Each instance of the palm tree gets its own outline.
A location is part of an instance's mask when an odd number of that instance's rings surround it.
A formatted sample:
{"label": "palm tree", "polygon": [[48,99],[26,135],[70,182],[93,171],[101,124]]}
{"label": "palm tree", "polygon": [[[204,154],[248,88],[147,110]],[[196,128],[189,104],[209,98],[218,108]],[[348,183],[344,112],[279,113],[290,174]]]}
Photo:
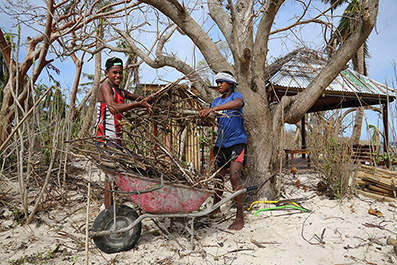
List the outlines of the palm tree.
{"label": "palm tree", "polygon": [[[350,36],[357,26],[355,17],[359,14],[361,10],[362,4],[361,0],[352,0],[350,3],[348,0],[321,0],[324,2],[329,4],[334,5],[331,11],[344,4],[349,2],[348,6],[346,8],[337,28],[330,38],[329,45],[331,52],[337,49],[335,48],[346,40]],[[366,58],[370,58],[367,42],[366,41],[358,50],[355,55],[352,59],[353,65],[353,69],[363,75],[367,76]],[[363,107],[359,107],[356,112],[355,122],[352,133],[351,140],[352,144],[359,144],[361,133],[364,111]]]}

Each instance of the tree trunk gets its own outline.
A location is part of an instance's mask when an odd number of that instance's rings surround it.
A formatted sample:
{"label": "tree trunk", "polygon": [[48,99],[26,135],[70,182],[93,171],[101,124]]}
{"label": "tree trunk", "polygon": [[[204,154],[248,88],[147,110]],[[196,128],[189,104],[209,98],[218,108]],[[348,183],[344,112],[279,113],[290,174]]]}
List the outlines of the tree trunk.
{"label": "tree trunk", "polygon": [[[252,115],[247,113],[245,116],[247,122],[245,127],[247,131],[248,139],[247,147],[248,159],[247,164],[244,169],[243,178],[246,182],[245,187],[256,185],[260,187],[267,180],[277,171],[277,146],[280,138],[280,130],[274,131],[272,128],[272,120],[267,120],[264,116]],[[257,192],[269,199],[274,199],[276,196],[276,189],[275,189],[272,181],[269,181]],[[254,118],[255,122],[251,122]]]}
{"label": "tree trunk", "polygon": [[355,125],[354,123],[351,139],[351,144],[354,145],[358,145],[360,141],[361,134],[362,128],[363,119],[364,115],[364,111],[363,107],[358,107],[356,111],[355,121]]}
{"label": "tree trunk", "polygon": [[[246,187],[254,185],[260,186],[277,171],[277,148],[280,138],[281,118],[279,113],[269,113],[269,115],[264,115],[263,109],[268,105],[266,97],[258,96],[258,94],[249,89],[247,85],[245,90],[242,86],[241,91],[245,102],[250,102],[244,106],[245,128],[248,136],[247,149],[248,156],[247,164],[243,169],[243,179],[245,179],[245,185]],[[276,194],[276,189],[270,180],[257,193],[269,199],[275,198]]]}
{"label": "tree trunk", "polygon": [[[92,130],[90,133],[89,129],[90,129],[94,119],[94,114],[97,98],[97,94],[99,89],[101,77],[101,53],[99,52],[95,54],[95,72],[94,79],[93,88],[89,102],[89,105],[85,116],[78,136],[81,138],[87,136],[91,135],[93,134]],[[97,33],[99,40],[103,34],[102,28],[99,28]],[[100,45],[101,45],[99,41],[98,41],[96,45],[98,49]]]}
{"label": "tree trunk", "polygon": [[70,105],[69,107],[67,116],[69,121],[73,121],[75,118],[75,112],[76,108],[75,107],[75,103],[77,95],[78,88],[80,81],[82,70],[83,63],[83,59],[84,55],[82,57],[80,62],[75,54],[71,54],[73,55],[71,56],[74,62],[76,67],[76,71],[75,78],[71,94]]}
{"label": "tree trunk", "polygon": [[[362,128],[363,119],[364,115],[364,111],[363,107],[359,107],[356,112],[355,121],[355,122],[352,133],[351,139],[351,143],[354,145],[358,145],[360,140]],[[358,50],[356,54],[357,58],[357,64],[355,68],[356,71],[363,75],[364,75],[364,66],[365,62],[364,55],[364,44],[362,44]]]}

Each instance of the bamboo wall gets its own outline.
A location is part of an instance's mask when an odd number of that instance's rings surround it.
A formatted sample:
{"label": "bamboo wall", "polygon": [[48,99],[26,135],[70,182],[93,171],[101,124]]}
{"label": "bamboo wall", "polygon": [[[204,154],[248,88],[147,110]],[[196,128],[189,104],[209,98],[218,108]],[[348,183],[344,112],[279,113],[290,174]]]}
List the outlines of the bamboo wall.
{"label": "bamboo wall", "polygon": [[[179,161],[185,165],[190,166],[192,163],[194,167],[198,172],[203,172],[208,166],[210,160],[209,149],[208,147],[200,147],[199,139],[206,134],[207,128],[200,126],[194,121],[178,121],[174,119],[169,119],[167,131],[159,129],[156,125],[153,125],[152,130],[161,141],[163,145],[175,155],[178,157]],[[138,86],[135,92],[137,94],[146,96],[162,87],[161,85],[153,84],[144,84]],[[189,101],[191,105],[196,103]]]}

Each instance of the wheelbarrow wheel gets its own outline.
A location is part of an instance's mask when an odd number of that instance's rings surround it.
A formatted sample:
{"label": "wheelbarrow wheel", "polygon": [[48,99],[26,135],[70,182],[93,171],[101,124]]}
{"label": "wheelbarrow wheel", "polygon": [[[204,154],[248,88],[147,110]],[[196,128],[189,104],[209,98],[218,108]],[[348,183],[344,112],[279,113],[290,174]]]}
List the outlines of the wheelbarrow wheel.
{"label": "wheelbarrow wheel", "polygon": [[[128,231],[123,233],[114,234],[105,236],[94,237],[93,239],[96,246],[102,251],[109,254],[123,251],[127,251],[133,248],[137,242],[140,236],[141,232],[141,223],[139,223]],[[92,232],[107,230],[112,230],[114,227],[114,210],[113,206],[111,206],[101,212],[95,220],[93,226]],[[127,206],[123,205],[116,205],[116,220],[117,228],[123,228],[128,226],[134,222],[138,218],[138,214],[131,208]]]}

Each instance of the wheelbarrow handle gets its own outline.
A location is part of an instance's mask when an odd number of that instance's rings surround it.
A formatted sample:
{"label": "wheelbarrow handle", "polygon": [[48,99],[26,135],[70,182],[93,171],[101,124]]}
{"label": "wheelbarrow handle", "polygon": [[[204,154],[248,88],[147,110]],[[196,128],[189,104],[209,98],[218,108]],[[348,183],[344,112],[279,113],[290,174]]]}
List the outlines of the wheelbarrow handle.
{"label": "wheelbarrow handle", "polygon": [[228,201],[233,199],[239,195],[248,191],[253,190],[259,188],[256,186],[251,186],[253,187],[244,188],[235,192],[229,196],[223,199],[214,205],[202,211],[198,211],[190,213],[171,213],[157,214],[153,214],[147,213],[139,216],[134,222],[130,224],[126,227],[115,230],[117,231],[106,230],[90,233],[90,238],[98,236],[105,236],[113,234],[126,232],[132,229],[136,225],[144,219],[149,218],[157,218],[166,217],[170,218],[175,217],[186,217],[191,218],[200,217],[206,215],[210,213]]}

